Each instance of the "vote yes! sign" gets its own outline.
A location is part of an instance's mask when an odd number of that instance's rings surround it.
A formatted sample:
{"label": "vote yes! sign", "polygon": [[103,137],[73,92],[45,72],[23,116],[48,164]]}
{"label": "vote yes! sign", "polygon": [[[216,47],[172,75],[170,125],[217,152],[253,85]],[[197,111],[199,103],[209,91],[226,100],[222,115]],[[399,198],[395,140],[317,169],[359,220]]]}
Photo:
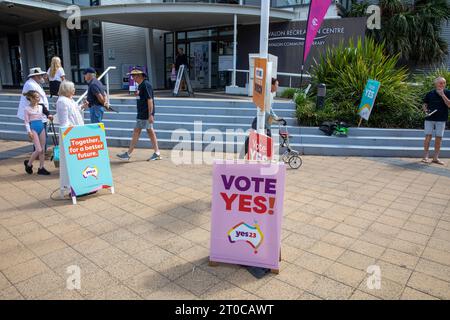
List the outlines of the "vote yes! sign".
{"label": "vote yes! sign", "polygon": [[221,262],[275,269],[279,269],[279,261],[281,237],[281,228],[285,183],[285,163],[274,163],[264,164],[217,160],[213,167],[213,182],[210,260],[216,262]]}

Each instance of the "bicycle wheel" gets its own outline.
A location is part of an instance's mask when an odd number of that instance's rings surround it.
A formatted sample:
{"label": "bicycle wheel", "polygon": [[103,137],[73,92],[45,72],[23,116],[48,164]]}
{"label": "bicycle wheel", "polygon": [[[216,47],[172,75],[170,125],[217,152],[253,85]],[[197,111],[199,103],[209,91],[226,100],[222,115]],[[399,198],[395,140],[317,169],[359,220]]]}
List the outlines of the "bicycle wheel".
{"label": "bicycle wheel", "polygon": [[298,169],[302,164],[302,159],[298,156],[291,156],[289,160],[289,166],[293,169]]}

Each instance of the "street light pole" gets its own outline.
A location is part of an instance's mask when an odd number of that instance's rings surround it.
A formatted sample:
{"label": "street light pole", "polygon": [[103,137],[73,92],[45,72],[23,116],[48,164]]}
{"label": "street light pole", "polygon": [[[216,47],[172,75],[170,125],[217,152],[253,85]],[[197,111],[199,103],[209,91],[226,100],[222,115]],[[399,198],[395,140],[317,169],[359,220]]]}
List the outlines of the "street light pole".
{"label": "street light pole", "polygon": [[[268,59],[268,46],[269,24],[270,4],[270,0],[261,0],[261,9],[260,32],[260,58]],[[260,108],[257,108],[257,132],[260,134],[264,134],[265,124],[265,110],[261,110]],[[267,87],[266,89],[265,95],[267,92]]]}

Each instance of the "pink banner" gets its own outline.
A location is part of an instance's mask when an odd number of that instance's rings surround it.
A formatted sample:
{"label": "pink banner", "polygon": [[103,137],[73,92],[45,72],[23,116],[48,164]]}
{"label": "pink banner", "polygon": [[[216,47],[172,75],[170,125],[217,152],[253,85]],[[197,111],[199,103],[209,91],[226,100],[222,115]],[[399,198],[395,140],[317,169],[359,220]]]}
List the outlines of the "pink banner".
{"label": "pink banner", "polygon": [[261,164],[218,160],[214,163],[213,172],[211,233],[210,261],[268,268],[278,270],[281,244],[281,228],[285,183],[285,163]]}
{"label": "pink banner", "polygon": [[311,47],[319,29],[323,21],[331,2],[330,0],[311,0],[308,19],[307,24],[307,32],[305,40],[305,47],[303,61],[303,65],[309,53]]}

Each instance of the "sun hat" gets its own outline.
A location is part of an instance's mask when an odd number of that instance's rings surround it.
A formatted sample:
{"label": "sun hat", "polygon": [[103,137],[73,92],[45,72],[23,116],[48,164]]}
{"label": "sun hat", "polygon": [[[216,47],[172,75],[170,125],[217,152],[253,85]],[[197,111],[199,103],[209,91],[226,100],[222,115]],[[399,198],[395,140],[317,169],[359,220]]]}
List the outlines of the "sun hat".
{"label": "sun hat", "polygon": [[29,78],[33,76],[42,75],[46,74],[46,72],[42,71],[43,70],[39,67],[34,67],[29,70],[29,75],[26,77]]}

